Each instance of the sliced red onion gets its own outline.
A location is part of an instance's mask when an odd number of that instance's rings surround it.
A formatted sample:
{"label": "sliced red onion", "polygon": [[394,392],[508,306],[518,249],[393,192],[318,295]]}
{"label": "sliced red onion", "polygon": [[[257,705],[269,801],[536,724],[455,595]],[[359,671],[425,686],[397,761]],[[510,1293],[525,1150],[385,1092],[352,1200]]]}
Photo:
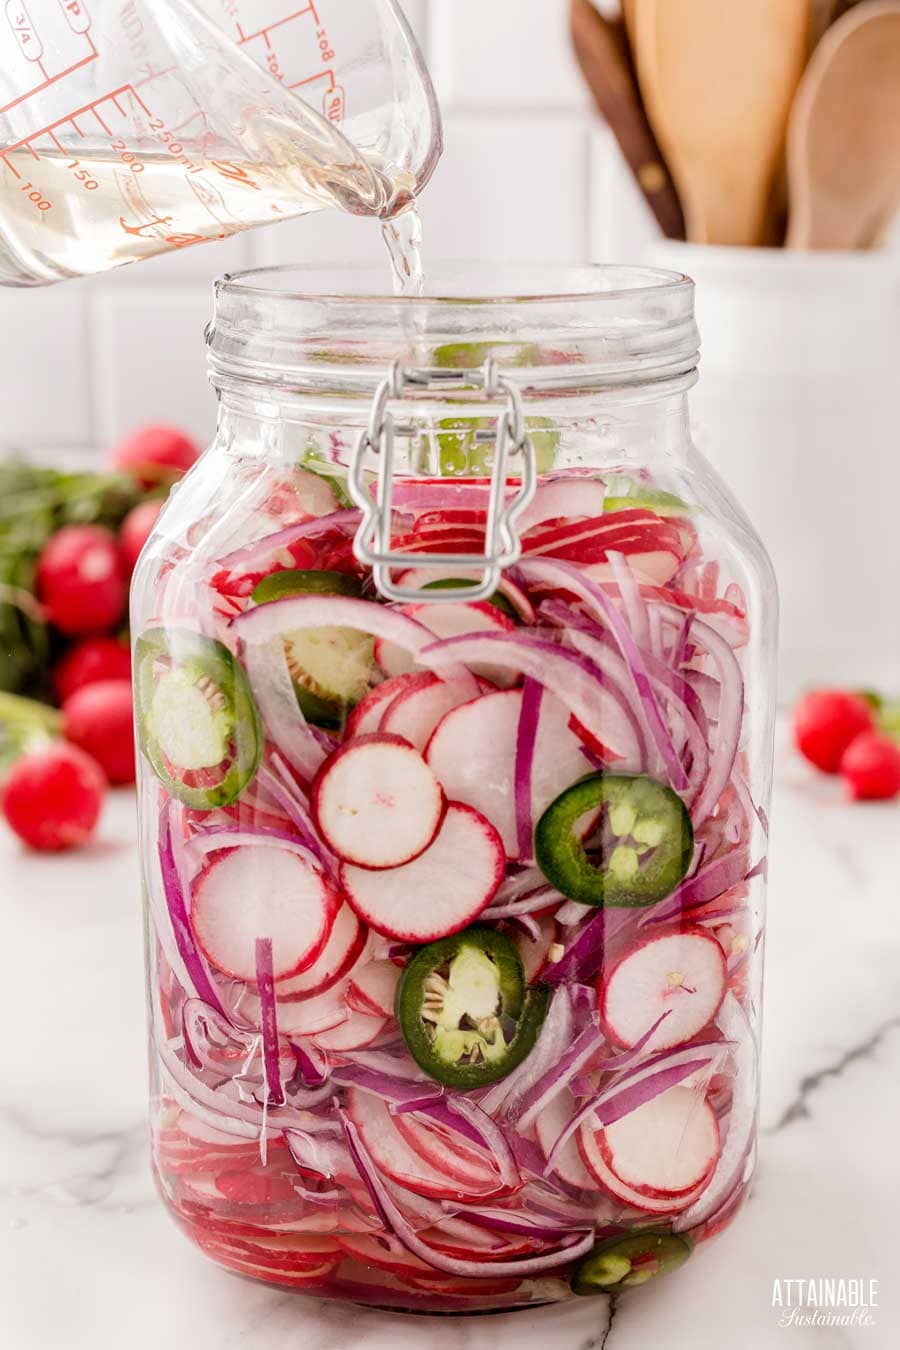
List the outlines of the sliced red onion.
{"label": "sliced red onion", "polygon": [[[515,924],[521,928],[530,941],[535,942],[540,941],[542,936],[540,927],[537,921],[530,915],[526,913],[519,913],[509,917],[509,922]],[[484,916],[484,912],[482,912],[482,919]]]}
{"label": "sliced red onion", "polygon": [[454,1120],[457,1130],[463,1122],[480,1137],[480,1142],[487,1150],[496,1166],[501,1183],[509,1188],[521,1185],[521,1179],[513,1152],[502,1129],[482,1107],[463,1095],[446,1096],[442,1103]]}
{"label": "sliced red onion", "polygon": [[583,1231],[585,1224],[584,1216],[577,1225],[553,1224],[536,1216],[499,1209],[465,1209],[464,1216],[466,1221],[491,1231],[526,1236],[542,1242],[553,1242],[561,1240],[571,1235],[573,1226]]}
{"label": "sliced red onion", "polygon": [[408,1056],[402,1057],[377,1049],[365,1049],[342,1052],[342,1058],[354,1064],[388,1076],[416,1082],[432,1082],[421,1068]]}
{"label": "sliced red onion", "polygon": [[395,1202],[392,1191],[382,1179],[355,1126],[343,1109],[337,1108],[349,1148],[360,1176],[366,1185],[373,1203],[386,1225],[396,1236],[404,1247],[436,1270],[466,1278],[485,1279],[536,1275],[578,1259],[592,1248],[594,1240],[592,1229],[579,1239],[553,1252],[513,1261],[471,1261],[454,1258],[436,1250],[418,1236]]}
{"label": "sliced red onion", "polygon": [[288,547],[298,540],[313,537],[337,529],[349,536],[353,534],[359,523],[361,516],[360,510],[354,508],[335,512],[290,525],[276,532],[246,544],[221,558],[220,567],[228,571],[249,570],[268,559],[272,554]]}
{"label": "sliced red onion", "polygon": [[735,848],[705,864],[690,879],[685,881],[664,900],[642,911],[637,921],[639,927],[668,921],[685,911],[699,907],[712,901],[738,883],[746,879],[749,865],[749,856],[747,848]]}
{"label": "sliced red onion", "polygon": [[627,664],[648,728],[661,756],[672,787],[679,791],[685,790],[690,784],[676,753],[649,678],[641,652],[628,626],[615,604],[600,587],[588,580],[575,565],[559,560],[529,557],[519,564],[526,579],[547,582],[575,594],[602,624],[610,629]]}
{"label": "sliced red onion", "polygon": [[547,889],[548,884],[542,872],[535,866],[526,866],[514,871],[510,869],[509,874],[495,893],[494,903],[507,903],[530,895],[540,890]]}
{"label": "sliced red onion", "polygon": [[273,971],[272,943],[270,938],[257,938],[255,945],[256,978],[260,1004],[260,1019],[264,1064],[268,1093],[267,1100],[269,1105],[279,1106],[284,1103],[284,1092],[281,1080],[279,1060],[279,1042]]}
{"label": "sliced red onion", "polygon": [[720,691],[716,739],[710,757],[709,773],[701,795],[692,810],[695,828],[711,814],[730,778],[738,750],[744,707],[744,685],[742,672],[731,647],[713,628],[696,619],[692,631],[693,641],[702,645],[718,666]]}
{"label": "sliced red onion", "polygon": [[650,638],[649,615],[638,585],[627,559],[622,553],[614,550],[608,550],[606,555],[622,600],[625,616],[637,646],[645,651],[651,650]]}
{"label": "sliced red onion", "polygon": [[489,1088],[478,1104],[493,1118],[502,1109],[504,1115],[508,1115],[527,1092],[533,1082],[559,1060],[571,1043],[573,1023],[572,1003],[566,991],[560,991],[553,996],[536,1042],[529,1055],[517,1068]]}
{"label": "sliced red onion", "polygon": [[227,1016],[195,943],[187,911],[185,896],[182,890],[174,858],[171,819],[167,812],[160,817],[160,831],[159,848],[160,870],[169,919],[179,954],[190,979],[193,992],[226,1020]]}
{"label": "sliced red onion", "polygon": [[219,827],[200,832],[192,837],[187,845],[189,856],[201,859],[210,853],[226,849],[255,846],[280,848],[298,855],[316,872],[321,873],[321,865],[313,852],[294,837],[284,832],[260,826]]}
{"label": "sliced red onion", "polygon": [[504,918],[519,919],[546,908],[558,900],[559,894],[552,886],[545,885],[534,893],[515,900],[500,904],[494,902],[480,914],[480,920],[499,920]]}
{"label": "sliced red onion", "polygon": [[308,1040],[302,1047],[295,1042],[289,1041],[290,1047],[297,1063],[297,1072],[303,1086],[307,1088],[315,1088],[323,1086],[328,1080],[330,1071],[328,1057]]}
{"label": "sliced red onion", "polygon": [[290,1127],[283,1130],[283,1137],[297,1166],[302,1170],[312,1172],[329,1180],[341,1175],[345,1176],[352,1175],[355,1169],[346,1145],[340,1135],[319,1133],[315,1134],[303,1129]]}
{"label": "sliced red onion", "polygon": [[726,995],[716,1019],[717,1026],[733,1047],[734,1063],[733,1080],[736,1088],[726,1138],[710,1183],[696,1202],[676,1219],[674,1226],[679,1231],[693,1228],[724,1207],[743,1182],[745,1166],[755,1143],[758,1100],[758,1049],[753,1031],[745,1010],[730,990]]}
{"label": "sliced red onion", "polygon": [[310,816],[299,796],[299,790],[293,791],[283,782],[281,776],[270,771],[265,765],[261,765],[256,777],[295,827],[300,841],[317,859],[326,871],[334,878],[337,870],[336,860],[315,833]]}
{"label": "sliced red onion", "polygon": [[441,1086],[430,1081],[424,1083],[393,1076],[387,1073],[357,1064],[345,1064],[332,1069],[332,1080],[343,1086],[350,1086],[373,1095],[395,1107],[417,1110],[423,1104],[443,1097],[444,1091]]}
{"label": "sliced red onion", "polygon": [[543,686],[531,677],[526,677],[523,683],[521,707],[517,731],[514,774],[514,797],[516,826],[519,855],[523,860],[532,857],[534,827],[532,809],[532,773],[536,740],[543,696]]}
{"label": "sliced red onion", "polygon": [[589,918],[580,932],[575,935],[559,961],[548,966],[541,974],[541,982],[554,987],[575,981],[586,981],[593,977],[601,967],[608,947],[618,935],[635,922],[634,911],[627,908],[612,909],[598,909],[593,917]]}
{"label": "sliced red onion", "polygon": [[437,670],[451,668],[458,663],[470,664],[484,662],[516,671],[539,682],[573,712],[583,726],[612,751],[630,763],[639,762],[641,755],[641,734],[629,703],[620,690],[585,657],[551,642],[510,632],[490,633],[458,636],[431,643],[418,654],[418,663]]}
{"label": "sliced red onion", "polygon": [[508,1118],[521,1130],[527,1130],[547,1104],[554,1099],[600,1050],[605,1042],[604,1033],[598,1022],[594,1021],[582,1031],[551,1069],[533,1082],[531,1086],[514,1104],[507,1112]]}
{"label": "sliced red onion", "polygon": [[663,1057],[657,1056],[647,1065],[640,1066],[617,1078],[614,1083],[608,1083],[577,1111],[553,1145],[547,1159],[546,1176],[553,1172],[559,1154],[569,1140],[585,1121],[595,1117],[598,1127],[606,1127],[621,1119],[698,1071],[707,1068],[723,1050],[720,1042],[713,1050],[705,1053],[700,1046],[683,1047]]}
{"label": "sliced red onion", "polygon": [[239,1052],[246,1056],[252,1052],[258,1039],[254,1033],[246,1032],[232,1025],[223,1014],[212,1008],[200,998],[187,998],[182,1007],[182,1026],[185,1048],[195,1066],[205,1069],[213,1066],[218,1067],[214,1050]]}
{"label": "sliced red onion", "polygon": [[[304,781],[311,782],[327,753],[300,709],[288,666],[283,637],[277,636],[257,644],[248,643],[243,656],[250,684],[269,736]],[[285,602],[273,601],[248,611],[246,615],[259,614]]]}

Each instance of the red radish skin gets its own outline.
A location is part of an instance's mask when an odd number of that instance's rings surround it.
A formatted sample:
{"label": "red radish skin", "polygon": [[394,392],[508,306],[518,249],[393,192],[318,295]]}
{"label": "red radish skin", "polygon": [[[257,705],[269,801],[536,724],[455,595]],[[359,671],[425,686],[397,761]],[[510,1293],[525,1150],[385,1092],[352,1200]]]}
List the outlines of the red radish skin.
{"label": "red radish skin", "polygon": [[[513,621],[488,601],[460,602],[434,604],[423,603],[401,606],[400,611],[434,633],[438,639],[488,631],[512,631],[515,627]],[[411,653],[389,642],[378,640],[375,645],[375,659],[388,676],[397,676],[408,672],[413,668],[414,658]],[[472,666],[473,673],[491,681],[495,685],[505,686],[514,683],[517,677],[507,669],[477,664]]]}
{"label": "red radish skin", "polygon": [[162,500],[151,500],[137,504],[128,514],[120,526],[118,539],[120,555],[125,572],[128,577],[132,575],[141,551],[154,529],[163,504]]}
{"label": "red radish skin", "polygon": [[347,1097],[347,1109],[380,1173],[417,1194],[436,1199],[466,1200],[495,1194],[498,1187],[496,1173],[486,1171],[485,1183],[476,1185],[468,1177],[458,1175],[454,1158],[446,1156],[440,1170],[427,1162],[413,1150],[399,1132],[384,1102],[372,1095],[350,1088]]}
{"label": "red radish skin", "polygon": [[411,862],[428,848],[439,831],[447,805],[443,789],[419,753],[404,738],[376,732],[343,744],[322,766],[313,781],[310,799],[316,824],[325,843],[342,861],[371,869],[393,869]]}
{"label": "red radish skin", "polygon": [[413,1113],[399,1113],[392,1117],[395,1127],[412,1150],[426,1163],[439,1171],[449,1171],[455,1179],[478,1190],[508,1191],[484,1155],[479,1155],[475,1149],[462,1144],[453,1143],[449,1134]]}
{"label": "red radish skin", "polygon": [[345,741],[378,732],[383,715],[394,699],[408,687],[410,676],[399,676],[392,679],[387,679],[370,691],[350,713],[347,719],[345,730]]}
{"label": "red radish skin", "polygon": [[123,616],[127,597],[127,585],[114,535],[103,526],[73,526],[62,527],[46,544],[38,560],[36,575],[36,591],[51,623],[64,634],[73,635],[95,632],[115,626]]}
{"label": "red radish skin", "polygon": [[298,1000],[311,998],[328,990],[350,971],[363,951],[367,940],[366,930],[350,906],[344,903],[339,909],[326,944],[317,960],[305,971],[299,975],[276,982],[276,997],[280,1000]]}
{"label": "red radish skin", "polygon": [[374,1016],[388,1017],[393,1015],[396,991],[402,971],[392,960],[378,960],[362,965],[351,978],[347,996],[348,1004],[356,1011]]}
{"label": "red radish skin", "polygon": [[900,746],[888,736],[872,732],[864,732],[853,740],[841,758],[840,771],[850,800],[890,800],[900,794]]}
{"label": "red radish skin", "polygon": [[[492,821],[502,838],[508,858],[520,858],[520,843],[517,832],[514,781],[517,739],[523,694],[521,690],[494,691],[453,710],[438,725],[426,748],[425,757],[449,797],[468,804]],[[547,691],[542,698],[532,762],[532,819],[536,822],[543,810],[565,789],[591,769],[581,750],[581,740],[569,729],[569,711]]]}
{"label": "red radish skin", "polygon": [[613,1124],[597,1132],[597,1145],[609,1170],[627,1186],[652,1199],[677,1200],[690,1193],[694,1195],[709,1182],[720,1152],[720,1139],[717,1119],[706,1100],[689,1088],[681,1085],[669,1089]]}
{"label": "red radish skin", "polygon": [[3,790],[2,807],[7,823],[22,841],[37,851],[61,851],[80,846],[92,836],[99,818],[106,788],[105,776],[96,761],[75,746],[52,743],[44,748],[29,752],[17,760],[10,770]]}
{"label": "red radish skin", "polygon": [[668,1014],[647,1044],[646,1050],[659,1050],[684,1044],[706,1027],[718,1011],[727,990],[727,964],[722,948],[715,936],[697,925],[648,937],[626,951],[598,984],[599,1005],[605,1031],[614,1044],[630,1049],[663,1013]]}
{"label": "red radish skin", "polygon": [[135,750],[131,683],[127,680],[106,680],[90,684],[75,692],[63,705],[63,728],[66,738],[95,759],[101,766],[110,784],[119,785],[133,783],[135,779]]}
{"label": "red radish skin", "polygon": [[432,734],[444,716],[455,708],[472,700],[473,692],[469,680],[444,680],[429,672],[408,676],[406,686],[389,704],[380,721],[379,731],[402,736],[420,752],[424,752]]}
{"label": "red radish skin", "polygon": [[273,940],[273,978],[280,980],[308,969],[323,952],[339,907],[339,899],[321,872],[295,853],[283,848],[246,846],[221,852],[208,863],[193,886],[190,913],[193,932],[205,956],[217,969],[235,979],[253,982],[256,976],[255,942],[261,931]]}
{"label": "red radish skin", "polygon": [[490,902],[504,876],[505,859],[501,837],[487,819],[463,803],[451,802],[434,843],[410,864],[382,872],[344,864],[341,869],[342,887],[359,916],[378,932],[401,941],[424,943],[455,933],[473,921]]}
{"label": "red radish skin", "polygon": [[54,686],[59,702],[63,704],[82,687],[98,681],[115,680],[131,680],[131,656],[127,644],[114,638],[100,637],[84,639],[70,648],[55,668],[53,676]]}
{"label": "red radish skin", "polygon": [[598,1186],[624,1205],[649,1213],[661,1215],[674,1215],[688,1208],[702,1193],[708,1183],[708,1178],[698,1188],[681,1196],[669,1197],[656,1197],[645,1194],[627,1185],[609,1169],[598,1145],[596,1133],[585,1123],[577,1133],[577,1145],[582,1161],[593,1180],[594,1186]]}
{"label": "red radish skin", "polygon": [[188,435],[176,427],[164,424],[151,424],[140,428],[121,441],[114,452],[113,461],[115,467],[132,475],[145,488],[174,481],[194,465],[200,454],[199,447]]}
{"label": "red radish skin", "polygon": [[858,735],[874,730],[875,722],[873,712],[867,701],[857,694],[838,690],[818,690],[808,694],[799,701],[794,711],[793,726],[795,744],[802,755],[820,770],[829,773],[837,773],[841,767],[842,756]]}

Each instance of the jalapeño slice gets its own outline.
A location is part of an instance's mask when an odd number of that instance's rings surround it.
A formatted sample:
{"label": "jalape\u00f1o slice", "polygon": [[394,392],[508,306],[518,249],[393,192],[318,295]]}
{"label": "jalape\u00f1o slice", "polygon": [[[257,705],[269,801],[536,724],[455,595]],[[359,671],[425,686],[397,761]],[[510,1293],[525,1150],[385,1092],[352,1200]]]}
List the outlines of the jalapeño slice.
{"label": "jalape\u00f1o slice", "polygon": [[686,1262],[693,1249],[693,1243],[687,1236],[662,1229],[649,1229],[624,1236],[607,1239],[596,1246],[576,1267],[571,1279],[571,1288],[576,1295],[610,1294],[645,1284],[655,1277],[674,1271]]}
{"label": "jalape\u00f1o slice", "polygon": [[137,641],[135,651],[135,689],[137,730],[141,748],[161,781],[172,795],[194,809],[209,810],[235,802],[255,774],[262,754],[263,730],[247,677],[229,650],[220,642],[187,630],[158,628],[146,631]]}
{"label": "jalape\u00f1o slice", "polygon": [[405,967],[397,988],[395,1008],[402,1034],[413,1058],[437,1082],[463,1089],[475,1089],[503,1078],[522,1062],[534,1045],[548,1008],[551,990],[539,985],[526,990],[523,966],[514,944],[507,936],[487,927],[472,927],[422,947]]}
{"label": "jalape\u00f1o slice", "polygon": [[[326,626],[284,634],[285,653],[299,707],[308,721],[324,728],[338,729],[342,726],[347,709],[355,705],[368,691],[375,641],[367,634],[343,627]],[[363,591],[356,577],[337,571],[299,569],[276,572],[263,578],[253,590],[252,599],[257,605],[291,596],[309,594],[360,597]]]}
{"label": "jalape\u00f1o slice", "polygon": [[[688,811],[676,793],[653,777],[599,772],[580,779],[552,802],[539,819],[535,832],[535,857],[540,869],[549,882],[568,898],[588,905],[634,907],[650,905],[670,894],[685,876],[693,853],[693,829]],[[587,815],[599,810],[600,816],[586,844],[581,841],[575,826]]]}

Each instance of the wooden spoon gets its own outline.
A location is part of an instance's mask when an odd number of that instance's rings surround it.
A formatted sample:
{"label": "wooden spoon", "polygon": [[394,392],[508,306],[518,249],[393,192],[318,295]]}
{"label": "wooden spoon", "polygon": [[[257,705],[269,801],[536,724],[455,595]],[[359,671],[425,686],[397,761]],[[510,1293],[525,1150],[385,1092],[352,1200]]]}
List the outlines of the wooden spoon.
{"label": "wooden spoon", "polygon": [[638,72],[648,114],[679,191],[691,241],[717,244],[758,245],[767,239],[769,206],[782,153],[790,107],[807,58],[809,0],[635,0],[635,38]]}
{"label": "wooden spoon", "polygon": [[631,169],[664,234],[670,238],[685,239],[684,219],[678,196],[643,107],[623,22],[605,19],[590,0],[571,0],[570,21],[575,53],[598,109],[612,130]]}
{"label": "wooden spoon", "polygon": [[788,143],[788,166],[791,208],[787,245],[796,249],[859,249],[872,246],[900,200],[900,4],[895,0],[882,0],[854,7],[828,31],[816,49],[800,87],[790,123]]}

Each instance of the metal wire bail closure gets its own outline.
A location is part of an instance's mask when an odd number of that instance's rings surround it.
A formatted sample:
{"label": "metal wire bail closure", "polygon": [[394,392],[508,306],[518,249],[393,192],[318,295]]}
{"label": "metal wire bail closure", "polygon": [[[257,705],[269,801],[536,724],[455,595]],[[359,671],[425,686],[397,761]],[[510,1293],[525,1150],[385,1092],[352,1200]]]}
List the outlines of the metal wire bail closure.
{"label": "metal wire bail closure", "polygon": [[[479,372],[459,370],[431,371],[404,367],[395,361],[373,397],[368,425],[358,439],[351,458],[347,489],[364,516],[354,540],[354,553],[361,564],[371,567],[377,591],[389,601],[442,603],[460,599],[452,590],[397,587],[391,576],[392,568],[409,568],[414,562],[417,570],[433,570],[438,573],[482,571],[482,579],[465,591],[466,601],[484,600],[495,592],[503,569],[519,561],[522,547],[515,527],[536,491],[536,461],[533,443],[526,429],[521,391],[514,381],[500,373],[493,358],[489,358]],[[410,387],[426,392],[450,386],[482,388],[488,400],[504,395],[507,403],[497,422],[494,459],[490,482],[483,554],[414,554],[391,552],[393,504],[395,421],[388,405]],[[518,456],[522,463],[518,490],[506,499],[508,461]],[[378,456],[378,471],[374,495],[365,481],[364,464],[368,451]],[[476,433],[476,440],[490,439],[492,433]]]}

